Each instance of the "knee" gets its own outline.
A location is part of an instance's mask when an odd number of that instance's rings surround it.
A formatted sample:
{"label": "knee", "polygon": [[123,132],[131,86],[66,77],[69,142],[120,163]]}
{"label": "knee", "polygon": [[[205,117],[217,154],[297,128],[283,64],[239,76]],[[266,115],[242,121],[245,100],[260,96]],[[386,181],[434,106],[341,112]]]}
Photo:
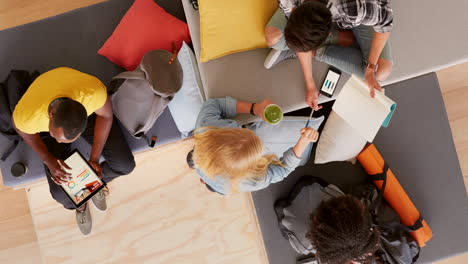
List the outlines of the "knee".
{"label": "knee", "polygon": [[378,68],[376,72],[376,76],[377,80],[382,81],[386,80],[388,78],[392,71],[393,67],[393,63],[390,61],[383,59],[379,59],[378,64]]}
{"label": "knee", "polygon": [[135,162],[133,155],[132,155],[131,159],[130,159],[126,162],[125,163],[120,169],[120,173],[123,175],[127,175],[131,173],[134,169],[136,165]]}
{"label": "knee", "polygon": [[136,165],[135,162],[133,155],[132,155],[124,160],[121,160],[118,162],[117,163],[113,162],[113,164],[108,164],[111,166],[109,166],[113,173],[117,175],[127,175],[131,173],[134,169]]}
{"label": "knee", "polygon": [[[66,209],[71,210],[75,209],[75,206],[70,200],[65,193],[61,190],[53,191],[51,188],[51,195],[54,200],[61,204]],[[56,183],[51,183],[54,184]]]}
{"label": "knee", "polygon": [[281,30],[275,27],[267,26],[265,29],[265,38],[266,42],[269,47],[272,47],[277,44],[282,36],[283,32],[282,34]]}
{"label": "knee", "polygon": [[355,42],[355,40],[353,32],[350,30],[339,30],[337,34],[338,34],[338,38],[337,40],[338,46],[347,47],[352,47]]}

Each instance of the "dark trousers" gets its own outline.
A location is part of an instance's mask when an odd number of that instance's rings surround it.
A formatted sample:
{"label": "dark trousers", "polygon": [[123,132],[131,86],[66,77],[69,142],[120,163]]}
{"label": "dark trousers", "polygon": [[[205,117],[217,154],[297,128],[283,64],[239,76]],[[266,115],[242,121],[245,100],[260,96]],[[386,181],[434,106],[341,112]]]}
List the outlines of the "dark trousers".
{"label": "dark trousers", "polygon": [[[105,160],[101,165],[102,167],[102,178],[107,183],[120,176],[128,174],[132,172],[135,166],[134,157],[122,132],[114,116],[114,121],[107,140],[102,151],[102,155]],[[71,144],[58,143],[49,133],[41,133],[41,137],[51,154],[58,159],[64,159],[66,155],[71,152]],[[63,205],[67,209],[75,209],[75,205],[70,200],[65,193],[52,179],[48,169],[45,165],[45,169],[50,190],[52,196],[55,200]],[[82,133],[81,137],[85,139],[91,146],[93,142],[94,128],[96,116],[93,113],[88,119],[87,129]]]}

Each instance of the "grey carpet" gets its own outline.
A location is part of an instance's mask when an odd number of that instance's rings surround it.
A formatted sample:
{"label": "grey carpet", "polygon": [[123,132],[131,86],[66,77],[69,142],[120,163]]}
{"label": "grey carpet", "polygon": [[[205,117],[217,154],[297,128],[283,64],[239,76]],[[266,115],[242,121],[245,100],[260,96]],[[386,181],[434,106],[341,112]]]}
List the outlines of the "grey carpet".
{"label": "grey carpet", "polygon": [[[382,128],[374,142],[411,198],[431,227],[434,233],[432,240],[421,251],[421,256],[418,263],[429,263],[468,251],[468,229],[465,225],[468,221],[468,203],[462,175],[441,93],[436,75],[433,73],[387,86],[386,91],[387,95],[398,103],[397,109],[388,128]],[[293,172],[287,179],[264,190],[252,193],[270,264],[294,264],[298,256],[281,234],[277,226],[276,216],[273,210],[273,202],[286,195],[297,180],[303,175],[313,175],[324,179],[346,190],[351,185],[365,180],[365,173],[359,164],[354,165],[342,162],[335,162],[314,166],[312,157],[309,163]]]}
{"label": "grey carpet", "polygon": [[[54,68],[64,66],[74,68],[83,72],[91,74],[99,78],[104,84],[108,84],[111,78],[124,70],[111,62],[104,57],[97,54],[97,50],[101,47],[111,34],[133,2],[132,0],[111,0],[91,6],[86,7],[53,17],[17,27],[0,31],[0,80],[4,80],[11,69],[34,70],[45,72]],[[39,178],[44,176],[41,161],[29,147],[21,144],[7,161],[0,164],[2,170],[4,185],[12,186]],[[159,145],[180,139],[180,133],[177,128],[168,109],[167,108],[147,135],[157,135]],[[185,17],[180,0],[155,0],[167,11],[180,19],[185,21]],[[23,161],[29,166],[28,174],[20,178],[14,178],[10,172],[10,165],[17,161]],[[125,133],[132,150],[137,151],[149,148],[145,140],[137,140]],[[8,141],[0,137],[0,154],[8,145]]]}

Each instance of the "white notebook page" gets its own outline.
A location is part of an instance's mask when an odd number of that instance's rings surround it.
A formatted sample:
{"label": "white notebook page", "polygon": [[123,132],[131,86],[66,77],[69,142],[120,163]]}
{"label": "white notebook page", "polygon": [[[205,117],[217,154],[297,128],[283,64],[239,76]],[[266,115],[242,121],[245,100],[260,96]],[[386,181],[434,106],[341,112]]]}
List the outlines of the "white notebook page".
{"label": "white notebook page", "polygon": [[359,78],[353,75],[347,82],[342,89],[332,109],[339,115],[353,128],[368,141],[372,142],[376,135],[380,127],[390,112],[391,110],[391,106],[396,103],[381,92],[375,89],[375,98],[370,98],[370,91],[367,85]]}

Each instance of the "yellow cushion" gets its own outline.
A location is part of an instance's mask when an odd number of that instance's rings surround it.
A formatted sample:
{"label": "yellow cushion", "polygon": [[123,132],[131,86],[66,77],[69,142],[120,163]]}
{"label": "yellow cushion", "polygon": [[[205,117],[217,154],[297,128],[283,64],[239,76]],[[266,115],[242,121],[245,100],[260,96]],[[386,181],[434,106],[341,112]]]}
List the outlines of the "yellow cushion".
{"label": "yellow cushion", "polygon": [[201,43],[201,62],[205,62],[225,55],[248,50],[267,47],[264,34],[265,26],[273,15],[277,8],[277,0],[199,0],[200,27]]}

